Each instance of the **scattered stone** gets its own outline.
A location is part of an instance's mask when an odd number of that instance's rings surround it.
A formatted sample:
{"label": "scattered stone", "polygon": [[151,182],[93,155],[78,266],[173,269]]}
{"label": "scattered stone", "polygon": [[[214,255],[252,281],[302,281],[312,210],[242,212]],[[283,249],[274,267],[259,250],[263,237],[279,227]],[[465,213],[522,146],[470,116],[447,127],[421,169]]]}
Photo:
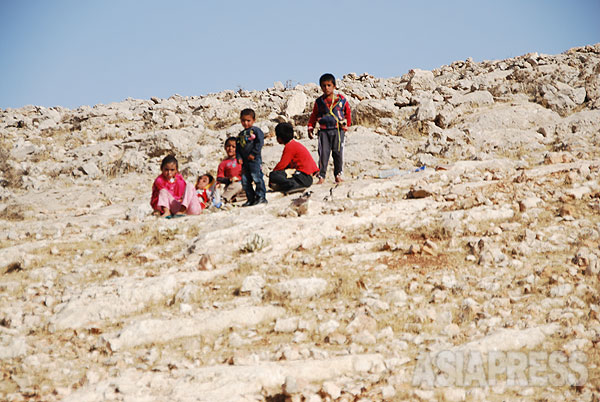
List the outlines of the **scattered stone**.
{"label": "scattered stone", "polygon": [[340,397],[341,393],[341,388],[336,384],[332,382],[328,381],[327,381],[323,383],[322,388],[322,392],[326,395],[335,400],[336,399]]}
{"label": "scattered stone", "polygon": [[332,320],[328,320],[330,321],[325,322],[320,325],[319,326],[319,333],[324,336],[325,336],[329,335],[335,331],[336,331],[339,326],[340,325],[338,321]]}
{"label": "scattered stone", "polygon": [[320,278],[299,278],[297,279],[293,279],[281,282],[275,285],[275,288],[283,295],[291,299],[304,299],[321,296],[327,288],[327,281]]}
{"label": "scattered stone", "polygon": [[519,208],[520,212],[524,212],[531,209],[536,207],[543,202],[542,201],[541,199],[537,197],[529,197],[519,201]]}
{"label": "scattered stone", "polygon": [[423,254],[425,254],[433,256],[437,256],[438,252],[438,248],[436,244],[432,241],[430,240],[426,240],[421,250]]}
{"label": "scattered stone", "polygon": [[344,331],[348,334],[355,334],[360,332],[364,330],[374,333],[377,328],[377,321],[371,317],[363,313],[358,313],[354,318],[348,325]]}
{"label": "scattered stone", "polygon": [[291,376],[287,376],[285,379],[284,385],[283,386],[283,390],[286,395],[291,396],[291,395],[300,392],[297,382],[295,378]]}
{"label": "scattered stone", "polygon": [[215,268],[210,254],[203,254],[200,259],[198,267],[198,269],[204,271],[216,269]]}
{"label": "scattered stone", "polygon": [[377,340],[375,336],[370,332],[366,330],[364,330],[358,333],[357,333],[352,336],[352,341],[355,343],[363,345],[372,345],[376,344]]}
{"label": "scattered stone", "polygon": [[81,166],[82,171],[92,179],[100,178],[99,177],[103,174],[100,170],[94,163],[90,161],[91,162],[87,162]]}
{"label": "scattered stone", "polygon": [[396,395],[396,391],[394,387],[391,385],[387,385],[382,388],[382,397],[387,400],[387,399],[391,399]]}
{"label": "scattered stone", "polygon": [[281,318],[276,321],[274,329],[277,332],[288,333],[295,332],[298,328],[298,318],[296,317],[292,317],[288,318]]}
{"label": "scattered stone", "polygon": [[264,278],[258,275],[252,275],[245,278],[239,292],[245,293],[249,293],[255,297],[260,297],[266,284],[266,282]]}
{"label": "scattered stone", "polygon": [[407,195],[408,198],[412,199],[416,199],[425,198],[431,196],[432,194],[430,191],[424,188],[411,188]]}

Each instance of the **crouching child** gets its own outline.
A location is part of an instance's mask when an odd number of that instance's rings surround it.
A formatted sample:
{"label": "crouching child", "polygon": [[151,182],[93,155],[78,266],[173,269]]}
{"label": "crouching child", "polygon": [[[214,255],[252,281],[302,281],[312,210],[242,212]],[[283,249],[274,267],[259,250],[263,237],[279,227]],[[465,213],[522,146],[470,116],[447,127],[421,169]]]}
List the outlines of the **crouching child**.
{"label": "crouching child", "polygon": [[313,181],[313,175],[320,172],[315,162],[307,148],[299,142],[293,139],[294,132],[292,124],[286,123],[279,123],[275,129],[276,137],[278,143],[284,145],[283,153],[280,160],[269,175],[269,187],[275,191],[288,192],[295,189],[311,187]]}

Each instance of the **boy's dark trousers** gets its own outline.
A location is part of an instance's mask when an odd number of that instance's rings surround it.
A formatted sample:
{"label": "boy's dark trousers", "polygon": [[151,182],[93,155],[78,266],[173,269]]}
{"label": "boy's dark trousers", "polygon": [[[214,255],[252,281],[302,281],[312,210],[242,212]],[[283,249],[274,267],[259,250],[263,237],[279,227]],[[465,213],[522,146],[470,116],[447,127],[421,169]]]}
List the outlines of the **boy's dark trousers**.
{"label": "boy's dark trousers", "polygon": [[310,187],[313,182],[313,177],[300,171],[296,171],[289,179],[284,169],[280,171],[272,171],[269,175],[269,187],[276,191],[286,192],[296,188],[306,187]]}
{"label": "boy's dark trousers", "polygon": [[[242,186],[246,194],[248,202],[253,202],[260,199],[264,199],[266,195],[266,190],[262,172],[261,169],[261,158],[258,158],[253,161],[248,160],[244,160],[242,166],[242,172],[241,179]],[[256,183],[256,189],[254,189],[252,183]]]}
{"label": "boy's dark trousers", "polygon": [[330,152],[332,154],[334,165],[334,176],[337,176],[343,172],[343,145],[345,132],[341,129],[327,129],[325,130],[319,130],[318,135],[319,172],[320,177],[325,178],[326,175]]}

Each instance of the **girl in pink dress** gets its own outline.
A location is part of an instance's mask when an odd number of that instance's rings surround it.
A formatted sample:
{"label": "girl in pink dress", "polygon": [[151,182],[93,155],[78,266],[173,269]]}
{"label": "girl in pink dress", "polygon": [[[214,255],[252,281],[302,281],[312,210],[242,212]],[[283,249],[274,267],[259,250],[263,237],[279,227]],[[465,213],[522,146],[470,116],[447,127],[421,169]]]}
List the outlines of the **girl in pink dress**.
{"label": "girl in pink dress", "polygon": [[202,209],[193,185],[188,185],[178,171],[178,163],[176,158],[172,155],[168,155],[161,161],[161,174],[155,180],[152,187],[152,193],[150,203],[154,211],[153,214],[162,216],[177,215],[196,215],[202,213]]}

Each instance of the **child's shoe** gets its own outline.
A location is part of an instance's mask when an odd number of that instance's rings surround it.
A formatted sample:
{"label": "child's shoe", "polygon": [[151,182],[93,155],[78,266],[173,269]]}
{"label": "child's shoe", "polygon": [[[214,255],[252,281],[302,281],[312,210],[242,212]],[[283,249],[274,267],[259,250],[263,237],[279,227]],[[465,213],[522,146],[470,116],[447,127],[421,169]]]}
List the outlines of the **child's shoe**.
{"label": "child's shoe", "polygon": [[336,183],[340,183],[344,181],[343,180],[341,176],[341,174],[340,174],[335,177],[335,181]]}
{"label": "child's shoe", "polygon": [[317,183],[316,184],[318,185],[323,184],[325,180],[324,179],[323,177],[319,177],[319,179]]}
{"label": "child's shoe", "polygon": [[258,198],[252,205],[266,204],[269,202],[265,199],[267,198],[262,197],[264,198]]}

